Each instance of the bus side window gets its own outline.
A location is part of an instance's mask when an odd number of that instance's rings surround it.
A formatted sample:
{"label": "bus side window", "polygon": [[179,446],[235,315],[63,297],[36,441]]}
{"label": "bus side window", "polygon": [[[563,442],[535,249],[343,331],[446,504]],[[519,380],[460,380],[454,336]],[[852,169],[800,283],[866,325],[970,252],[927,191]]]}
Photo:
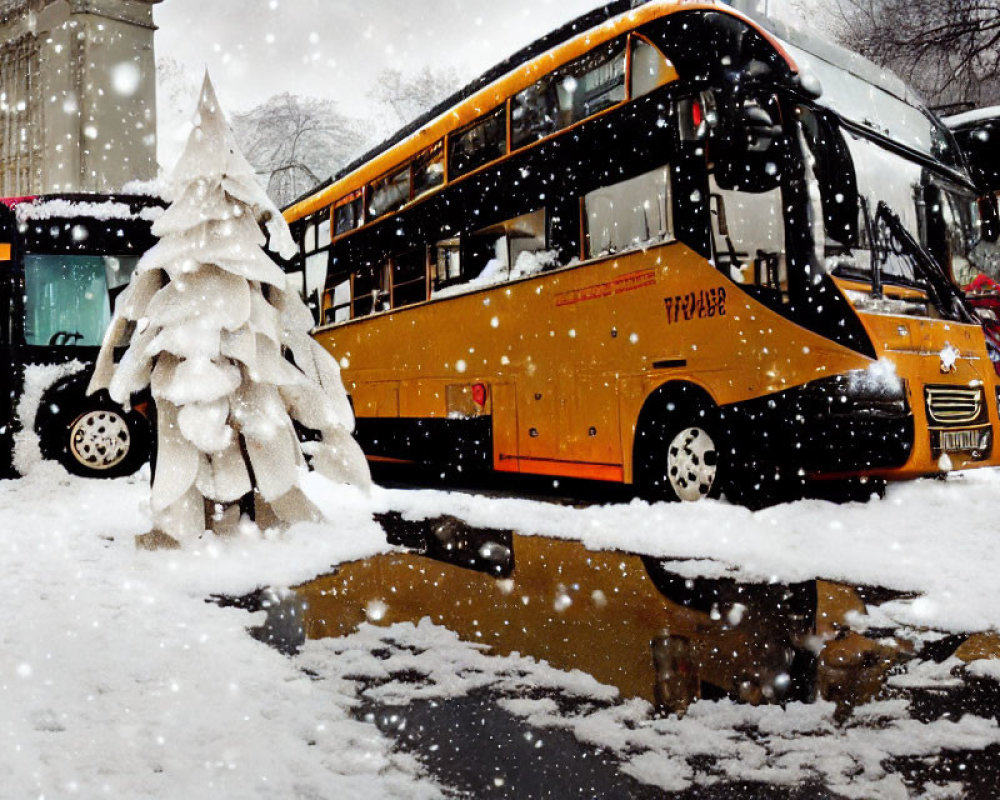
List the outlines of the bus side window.
{"label": "bus side window", "polygon": [[294,286],[302,295],[316,318],[318,309],[315,307],[316,299],[326,284],[330,258],[330,252],[328,248],[314,253],[306,257],[305,264],[304,276],[299,276],[297,283],[293,284],[290,279],[289,286]]}
{"label": "bus side window", "polygon": [[766,192],[749,192],[722,189],[711,175],[711,216],[716,265],[735,282],[782,294],[773,298],[780,301],[787,291],[787,270],[783,210],[780,187]]}
{"label": "bus side window", "polygon": [[450,179],[463,175],[506,154],[506,106],[502,105],[473,123],[463,130],[449,136],[449,166],[448,173]]}
{"label": "bus side window", "polygon": [[328,324],[345,321],[350,318],[351,284],[350,279],[339,281],[331,290],[327,290],[324,305],[324,322]]}
{"label": "bus side window", "polygon": [[586,258],[593,258],[667,240],[673,236],[668,166],[664,166],[637,177],[590,192],[584,197],[584,211],[586,218]]}
{"label": "bus side window", "polygon": [[640,38],[632,36],[632,47],[630,83],[630,97],[635,98],[643,96],[662,86],[677,80],[678,74],[673,64],[654,46]]}
{"label": "bus side window", "polygon": [[487,280],[500,271],[509,268],[509,255],[506,235],[501,231],[490,228],[463,238],[462,260],[466,273],[469,277]]}
{"label": "bus side window", "polygon": [[307,255],[315,251],[316,247],[316,227],[315,223],[311,223],[306,226],[303,241],[302,252]]}
{"label": "bus side window", "polygon": [[460,239],[456,237],[437,242],[435,246],[435,264],[434,289],[438,289],[459,281],[462,276]]}
{"label": "bus side window", "polygon": [[364,224],[364,212],[362,192],[358,191],[351,198],[335,208],[334,213],[334,235],[338,236],[348,232]]}
{"label": "bus side window", "polygon": [[373,220],[383,215],[399,209],[410,200],[410,170],[408,166],[370,184],[368,194],[368,219]]}
{"label": "bus side window", "polygon": [[427,297],[427,273],[426,252],[424,248],[416,249],[394,256],[391,260],[392,267],[391,284],[391,304],[393,308],[424,301]]}
{"label": "bus side window", "polygon": [[444,153],[443,142],[439,142],[431,148],[420,155],[413,164],[413,197],[418,197],[442,184],[444,180]]}
{"label": "bus side window", "polygon": [[358,271],[354,276],[352,284],[352,318],[365,316],[388,309],[388,273],[389,263],[387,259],[384,263],[375,268]]}
{"label": "bus side window", "polygon": [[466,276],[480,284],[493,283],[534,274],[553,264],[553,254],[546,251],[546,218],[544,208],[516,217],[479,230],[464,238],[463,264]]}
{"label": "bus side window", "polygon": [[515,96],[512,101],[512,147],[516,148],[537,140],[621,102],[625,100],[625,44],[621,39],[596,49],[592,52],[548,75]]}

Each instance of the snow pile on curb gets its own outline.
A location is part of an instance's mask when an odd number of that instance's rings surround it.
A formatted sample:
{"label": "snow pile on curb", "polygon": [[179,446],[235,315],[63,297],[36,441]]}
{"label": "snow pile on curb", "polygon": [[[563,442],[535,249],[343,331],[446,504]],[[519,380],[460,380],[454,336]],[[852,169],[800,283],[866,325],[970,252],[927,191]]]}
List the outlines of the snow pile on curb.
{"label": "snow pile on curb", "polygon": [[24,386],[17,408],[17,416],[21,429],[15,434],[13,460],[14,467],[22,475],[27,475],[39,466],[42,461],[39,437],[35,430],[35,424],[41,400],[46,391],[62,379],[81,372],[86,366],[79,361],[75,360],[61,364],[30,365],[25,368]]}
{"label": "snow pile on curb", "polygon": [[[0,635],[0,751],[5,797],[152,797],[163,798],[254,797],[427,798],[441,795],[412,759],[395,754],[375,727],[350,719],[351,699],[316,684],[292,661],[246,635],[250,615],[205,602],[204,588],[212,568],[222,573],[216,587],[246,588],[270,561],[287,578],[307,560],[306,546],[320,544],[318,533],[295,542],[282,569],[284,545],[272,541],[220,544],[229,553],[137,553],[133,535],[148,529],[148,483],[139,479],[105,482],[72,478],[60,470],[38,469],[29,479],[0,482],[0,555],[11,612]],[[324,538],[336,542],[351,537],[326,529]],[[233,577],[242,568],[244,581]]]}

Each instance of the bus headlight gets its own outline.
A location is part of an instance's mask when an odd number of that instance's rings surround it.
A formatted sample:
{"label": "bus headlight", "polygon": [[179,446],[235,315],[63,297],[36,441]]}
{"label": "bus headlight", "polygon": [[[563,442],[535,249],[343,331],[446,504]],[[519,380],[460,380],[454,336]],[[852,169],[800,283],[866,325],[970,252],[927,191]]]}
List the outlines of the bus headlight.
{"label": "bus headlight", "polygon": [[907,400],[906,382],[891,372],[870,369],[852,371],[815,382],[809,385],[809,394],[821,401],[828,413],[838,416],[853,416],[875,418],[899,418],[909,415],[909,406]]}

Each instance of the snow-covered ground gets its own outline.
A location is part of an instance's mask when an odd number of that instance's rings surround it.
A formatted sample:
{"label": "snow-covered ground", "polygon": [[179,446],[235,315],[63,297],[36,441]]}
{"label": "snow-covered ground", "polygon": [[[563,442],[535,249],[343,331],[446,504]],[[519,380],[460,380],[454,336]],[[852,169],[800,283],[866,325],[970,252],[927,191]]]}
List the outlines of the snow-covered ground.
{"label": "snow-covered ground", "polygon": [[[656,719],[644,701],[616,702],[612,689],[520,656],[494,657],[427,622],[384,629],[367,626],[346,639],[308,643],[298,656],[284,656],[246,634],[263,616],[205,601],[212,595],[241,595],[263,586],[282,587],[304,582],[337,564],[388,550],[371,513],[394,508],[413,519],[450,513],[478,526],[580,539],[590,547],[686,557],[690,572],[784,581],[822,578],[917,592],[919,599],[890,603],[879,610],[900,624],[955,632],[1000,630],[1000,555],[995,514],[1000,472],[984,471],[891,487],[884,500],[841,506],[809,500],[754,513],[722,503],[650,506],[642,502],[578,508],[534,501],[425,490],[374,490],[369,498],[313,479],[309,492],[333,522],[298,526],[283,536],[248,534],[174,551],[137,551],[133,537],[149,529],[148,482],[142,478],[103,482],[72,478],[53,465],[41,464],[25,479],[0,483],[0,566],[10,607],[0,633],[0,795],[14,797],[432,797],[444,791],[416,760],[398,750],[375,723],[353,715],[366,674],[382,676],[376,699],[395,702],[466,692],[471,684],[507,687],[513,699],[522,683],[592,700],[586,712],[565,716],[547,699],[505,700],[507,710],[542,728],[561,727],[624,758],[626,773],[671,790],[693,780],[688,759],[707,753],[722,757],[722,772],[786,783],[816,776],[849,796],[906,797],[899,777],[882,774],[881,759],[1000,744],[996,722],[978,717],[924,723],[911,719],[897,701],[869,706],[847,727],[834,726],[831,704],[760,708],[706,702],[681,719]],[[389,677],[415,670],[430,677],[415,687]],[[371,653],[393,641],[389,658]]]}

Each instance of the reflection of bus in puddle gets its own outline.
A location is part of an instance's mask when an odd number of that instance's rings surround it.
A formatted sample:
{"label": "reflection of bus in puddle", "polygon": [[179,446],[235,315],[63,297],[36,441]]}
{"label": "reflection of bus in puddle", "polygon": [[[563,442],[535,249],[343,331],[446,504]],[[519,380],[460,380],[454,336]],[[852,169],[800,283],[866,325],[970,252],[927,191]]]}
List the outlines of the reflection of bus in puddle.
{"label": "reflection of bus in puddle", "polygon": [[390,540],[417,552],[395,552],[348,564],[298,590],[295,601],[304,604],[304,635],[310,639],[350,635],[365,621],[382,626],[428,618],[472,642],[488,645],[498,656],[519,652],[562,670],[581,670],[604,684],[617,687],[623,699],[640,697],[667,711],[681,712],[700,697],[727,697],[753,704],[822,698],[836,702],[841,713],[876,696],[901,647],[892,640],[875,641],[847,629],[848,612],[865,610],[855,590],[821,581],[792,585],[742,585],[730,580],[684,580],[657,563],[623,552],[589,550],[579,542],[493,531],[475,531],[451,517],[412,523],[391,515],[382,519]]}

